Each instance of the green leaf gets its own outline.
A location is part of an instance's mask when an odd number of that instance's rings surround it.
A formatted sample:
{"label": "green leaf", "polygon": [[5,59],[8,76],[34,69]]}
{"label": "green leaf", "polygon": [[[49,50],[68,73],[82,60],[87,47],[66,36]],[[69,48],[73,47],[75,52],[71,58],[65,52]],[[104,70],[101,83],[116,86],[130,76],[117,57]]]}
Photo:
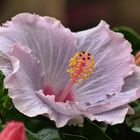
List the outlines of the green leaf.
{"label": "green leaf", "polygon": [[140,36],[137,34],[139,33],[137,33],[132,29],[128,27],[124,26],[119,26],[121,27],[117,27],[113,28],[114,31],[122,33],[124,36],[132,45],[133,52],[131,53],[136,54],[140,49]]}
{"label": "green leaf", "polygon": [[0,70],[0,118],[2,119],[5,114],[10,108],[12,105],[11,99],[9,98],[8,94],[8,90],[4,88],[3,79],[4,81],[4,76],[2,72]]}
{"label": "green leaf", "polygon": [[26,128],[26,132],[27,140],[42,140],[38,138],[38,136],[27,129]]}
{"label": "green leaf", "polygon": [[62,134],[62,137],[67,140],[67,139],[70,140],[68,139],[74,140],[72,139],[81,140],[112,140],[108,137],[110,136],[107,136],[103,130],[107,129],[105,128],[105,124],[104,126],[103,124],[99,126],[87,119],[85,119],[84,124],[82,127],[74,126],[66,126],[60,129],[59,130],[60,134]]}
{"label": "green leaf", "polygon": [[62,133],[61,136],[62,134],[62,140],[89,140],[89,139],[83,136],[70,134],[66,134]]}
{"label": "green leaf", "polygon": [[36,133],[31,132],[30,130],[26,129],[26,135],[28,140],[61,140],[61,139],[57,130],[58,129],[55,129],[45,128],[41,130]]}
{"label": "green leaf", "polygon": [[132,131],[132,129],[128,127],[126,123],[124,121],[124,123],[111,126],[109,125],[106,131],[107,134],[114,140],[139,140],[140,138],[140,133],[139,133]]}
{"label": "green leaf", "polygon": [[4,124],[3,126],[1,119],[0,121],[0,131],[4,128]]}
{"label": "green leaf", "polygon": [[103,132],[105,132],[108,126],[108,125],[103,122],[100,122],[94,121],[94,124],[98,126]]}
{"label": "green leaf", "polygon": [[138,132],[140,133],[140,99],[132,103],[131,104],[131,105],[133,108],[135,112],[135,114],[127,116],[126,121],[127,125],[132,128],[133,131]]}
{"label": "green leaf", "polygon": [[111,140],[111,138],[105,134],[104,130],[103,132],[101,128],[91,121],[87,119],[85,119],[84,127],[83,128],[84,136],[85,136],[91,140],[101,140],[99,139],[104,140]]}
{"label": "green leaf", "polygon": [[8,121],[14,120],[18,120],[24,122],[26,129],[26,133],[28,140],[61,140],[58,132],[56,128],[53,127],[55,127],[54,123],[47,118],[48,117],[43,117],[39,116],[37,117],[33,117],[31,118],[24,115],[17,110],[16,109],[12,109],[8,111],[4,118],[5,119],[4,122],[6,123]]}
{"label": "green leaf", "polygon": [[46,128],[51,127],[51,128],[55,127],[55,125],[53,121],[50,121],[50,119],[46,117],[40,116],[30,118],[32,117],[28,117],[24,115],[17,110],[16,109],[12,109],[8,111],[4,117],[4,122],[10,121],[13,120],[18,120],[24,122],[25,125],[27,129],[35,133],[42,129],[48,127]]}
{"label": "green leaf", "polygon": [[57,130],[58,129],[54,129],[50,128],[52,129],[48,128],[44,128],[46,129],[43,129],[38,132],[37,131],[37,136],[42,140],[61,140],[61,139]]}

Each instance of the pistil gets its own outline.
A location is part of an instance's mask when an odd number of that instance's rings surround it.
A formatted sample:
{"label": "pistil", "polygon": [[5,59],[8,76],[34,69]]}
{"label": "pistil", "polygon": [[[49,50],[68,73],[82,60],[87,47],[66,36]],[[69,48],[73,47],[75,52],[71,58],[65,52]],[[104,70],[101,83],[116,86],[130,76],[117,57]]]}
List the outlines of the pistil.
{"label": "pistil", "polygon": [[84,80],[88,79],[93,72],[93,71],[95,67],[94,63],[94,59],[92,55],[88,52],[79,52],[75,54],[70,60],[70,69],[66,71],[69,72],[70,76],[70,80],[62,92],[56,97],[56,101],[60,102],[64,102],[66,99],[68,95],[69,94],[71,93],[73,85],[78,82],[82,80]]}

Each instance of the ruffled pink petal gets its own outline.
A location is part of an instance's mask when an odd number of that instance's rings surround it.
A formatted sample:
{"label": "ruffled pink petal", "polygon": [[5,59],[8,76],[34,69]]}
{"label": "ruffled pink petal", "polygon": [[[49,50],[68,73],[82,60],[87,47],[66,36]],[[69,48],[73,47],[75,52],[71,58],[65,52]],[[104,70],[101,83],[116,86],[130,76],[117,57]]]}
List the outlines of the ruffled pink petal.
{"label": "ruffled pink petal", "polygon": [[50,115],[51,114],[44,114],[45,116],[50,118],[51,120],[55,121],[55,123],[58,128],[62,127],[67,124],[70,125],[78,125],[83,124],[84,120],[82,116],[81,115],[75,116],[71,116],[65,115],[55,111],[56,112],[52,112],[54,113]]}
{"label": "ruffled pink petal", "polygon": [[63,102],[57,102],[55,101],[55,97],[56,96],[52,95],[45,96],[42,90],[41,90],[36,93],[45,103],[46,103],[55,110],[60,113],[63,114],[71,116],[73,116],[81,114],[81,113],[80,109],[81,110],[78,104],[78,102],[66,101],[65,103]]}
{"label": "ruffled pink petal", "polygon": [[122,106],[136,100],[136,99],[140,98],[140,87],[138,90],[138,88],[136,89],[132,89],[128,91],[124,92],[122,92],[113,96],[98,103],[96,103],[96,105],[89,107],[89,109],[92,113],[97,114],[108,111],[109,110],[111,110],[120,106]]}
{"label": "ruffled pink petal", "polygon": [[15,106],[19,111],[28,116],[35,116],[41,114],[47,113],[51,111],[50,107],[41,100],[35,93],[41,86],[42,84],[42,80],[43,80],[40,73],[40,66],[38,61],[31,53],[27,48],[18,44],[14,46],[11,52],[9,57],[10,57],[13,68],[13,69],[12,73],[7,76],[6,77],[4,81],[5,87],[8,88],[9,92],[9,95],[12,99]]}
{"label": "ruffled pink petal", "polygon": [[55,97],[56,96],[52,95],[45,96],[42,90],[40,90],[37,92],[36,93],[38,96],[39,97],[48,105],[54,110],[53,115],[52,115],[48,113],[47,116],[49,116],[50,119],[55,121],[57,127],[61,127],[68,123],[69,124],[79,124],[83,123],[83,118],[82,120],[83,116],[82,118],[83,112],[84,110],[79,106],[78,102],[66,101],[65,103],[61,102],[57,102],[55,101]]}
{"label": "ruffled pink petal", "polygon": [[120,92],[123,84],[124,84],[124,78],[128,76],[129,75],[131,75],[134,70],[135,65],[133,56],[131,54],[131,47],[130,43],[126,40],[124,38],[122,34],[113,32],[109,29],[109,25],[107,24],[103,21],[101,21],[99,25],[96,27],[92,29],[80,32],[74,34],[77,39],[78,43],[78,49],[88,51],[94,56],[95,60],[95,70],[92,75],[89,79],[82,82],[79,85],[75,86],[75,90],[77,97],[77,99],[82,105],[87,106],[96,104],[98,102],[103,100],[107,98],[115,93]]}
{"label": "ruffled pink petal", "polygon": [[63,103],[55,102],[54,98],[55,96],[54,95],[50,96],[50,95],[45,96],[43,92],[42,90],[43,84],[43,78],[41,74],[41,71],[40,64],[37,58],[32,55],[30,49],[26,47],[24,47],[19,44],[15,44],[12,49],[12,50],[9,55],[13,68],[13,69],[12,73],[7,76],[6,77],[4,83],[5,83],[5,87],[9,89],[9,95],[12,99],[15,106],[19,111],[28,116],[32,117],[38,115],[44,115],[48,117],[52,120],[55,121],[57,127],[61,127],[63,126],[70,120],[76,116],[80,114],[80,111],[77,104],[73,102],[72,104],[71,102]]}
{"label": "ruffled pink petal", "polygon": [[32,50],[33,55],[40,61],[42,69],[42,73],[44,74],[46,85],[50,84],[51,85],[55,85],[55,89],[58,90],[62,90],[68,81],[69,80],[69,76],[67,72],[66,71],[68,68],[69,64],[69,60],[73,55],[76,51],[76,43],[75,39],[69,29],[63,27],[63,25],[57,20],[53,18],[49,17],[42,17],[37,15],[33,15],[28,13],[22,13],[12,18],[12,21],[5,23],[0,29],[0,49],[2,52],[7,54],[13,44],[18,42],[22,45],[28,47]]}
{"label": "ruffled pink petal", "polygon": [[3,54],[5,53],[0,52],[0,69],[3,73],[5,76],[6,76],[11,73],[13,69],[12,70],[12,65],[10,60],[7,55]]}
{"label": "ruffled pink petal", "polygon": [[[91,115],[92,114],[90,117],[91,120],[95,119],[99,121],[105,121],[109,123],[114,124],[121,123],[124,119],[127,113],[133,113],[132,109],[128,106],[128,102],[129,103],[136,100],[136,99],[140,98],[140,68],[138,67],[136,67],[135,72],[130,76],[125,79],[125,84],[124,84],[121,92],[115,95],[111,96],[104,100],[95,104],[94,106],[89,107],[89,111]],[[114,115],[115,119],[112,118]],[[120,110],[120,114],[119,112]],[[121,119],[120,117],[121,115]]]}
{"label": "ruffled pink petal", "polygon": [[[55,121],[58,127],[63,126],[72,118],[80,112],[73,111],[75,106],[67,103],[57,104],[51,97],[47,95],[48,93],[53,94],[59,93],[65,86],[69,80],[69,75],[66,71],[69,65],[69,59],[73,56],[76,51],[75,44],[75,40],[71,32],[67,29],[62,26],[60,22],[53,18],[47,17],[43,17],[24,13],[26,14],[20,14],[13,18],[12,21],[5,24],[0,29],[0,40],[3,44],[0,48],[10,59],[12,61],[13,69],[12,73],[6,77],[5,81],[5,85],[9,90],[9,94],[18,110],[26,115],[31,116],[35,116],[39,114],[46,114],[50,119]],[[41,97],[41,94],[37,96],[38,90],[43,89],[50,85],[53,89],[49,91],[47,89],[46,93],[42,93],[45,99],[45,94],[49,102],[44,102]],[[12,52],[10,52],[11,48],[15,43],[17,44],[12,48]],[[65,109],[66,113],[64,113],[63,109]],[[67,97],[71,99],[71,96]],[[68,113],[69,110],[72,113]]]}
{"label": "ruffled pink petal", "polygon": [[[108,124],[114,125],[119,123],[123,123],[124,119],[125,119],[125,115],[128,113],[129,109],[129,107],[127,106],[120,106],[122,107],[117,108],[113,110],[112,110],[102,113],[94,115],[94,120],[96,120],[100,122],[104,122]],[[91,120],[93,119],[91,118],[90,118]]]}

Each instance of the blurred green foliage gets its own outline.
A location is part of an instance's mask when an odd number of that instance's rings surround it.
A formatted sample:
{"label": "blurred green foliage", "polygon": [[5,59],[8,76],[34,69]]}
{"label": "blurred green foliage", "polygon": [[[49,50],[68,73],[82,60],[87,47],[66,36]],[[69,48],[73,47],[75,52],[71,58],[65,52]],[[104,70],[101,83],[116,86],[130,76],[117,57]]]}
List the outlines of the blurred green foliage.
{"label": "blurred green foliage", "polygon": [[127,125],[131,128],[132,128],[133,131],[138,132],[140,133],[140,99],[138,99],[138,100],[132,103],[131,104],[131,105],[133,108],[135,112],[135,114],[131,115],[129,115],[126,119]]}
{"label": "blurred green foliage", "polygon": [[5,114],[10,108],[12,104],[11,100],[8,95],[8,90],[4,88],[4,82],[3,84],[4,76],[0,70],[0,119],[2,119]]}
{"label": "blurred green foliage", "polygon": [[116,32],[119,32],[123,34],[124,36],[132,45],[133,52],[131,52],[135,55],[140,49],[140,38],[139,34],[132,29],[128,27],[123,26],[117,27],[116,27],[112,29]]}

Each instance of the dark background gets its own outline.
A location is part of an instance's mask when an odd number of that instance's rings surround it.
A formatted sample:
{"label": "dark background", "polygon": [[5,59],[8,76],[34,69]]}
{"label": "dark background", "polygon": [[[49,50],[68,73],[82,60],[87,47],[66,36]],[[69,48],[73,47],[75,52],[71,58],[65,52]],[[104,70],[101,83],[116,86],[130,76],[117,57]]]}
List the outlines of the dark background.
{"label": "dark background", "polygon": [[138,32],[140,32],[140,0],[0,0],[0,24],[4,23],[7,20],[9,20],[15,15],[22,12],[29,12],[39,14],[43,16],[45,15],[50,16],[57,17],[55,18],[60,19],[65,26],[70,28],[73,31],[77,31],[86,29],[97,25],[101,19],[103,19],[108,22],[111,26],[112,27],[123,25],[128,26],[134,29]]}

